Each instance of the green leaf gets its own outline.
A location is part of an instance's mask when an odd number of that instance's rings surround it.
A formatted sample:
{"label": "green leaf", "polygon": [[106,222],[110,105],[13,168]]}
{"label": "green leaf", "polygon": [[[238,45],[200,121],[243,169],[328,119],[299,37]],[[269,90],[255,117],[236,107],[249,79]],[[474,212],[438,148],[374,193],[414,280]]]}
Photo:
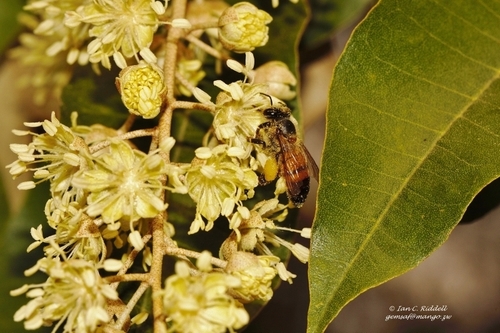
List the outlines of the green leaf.
{"label": "green leaf", "polygon": [[63,88],[62,97],[63,104],[61,108],[61,116],[63,123],[70,124],[70,116],[73,111],[78,111],[78,124],[85,125],[101,124],[113,128],[119,128],[127,118],[128,112],[122,102],[119,94],[115,86],[115,79],[118,75],[118,71],[115,66],[112,72],[102,68],[102,75],[97,75],[91,70],[90,65],[82,68],[77,68],[71,82]]}
{"label": "green leaf", "polygon": [[364,12],[372,1],[370,0],[309,0],[312,12],[311,19],[304,33],[304,37],[301,42],[304,49],[312,49],[331,39],[333,33],[338,30],[350,24]]}
{"label": "green leaf", "polygon": [[[47,229],[45,216],[43,213],[45,204],[48,199],[48,183],[46,182],[39,185],[34,189],[29,192],[22,208],[19,213],[10,220],[6,225],[2,226],[0,244],[0,251],[2,255],[0,258],[0,281],[2,281],[0,288],[0,332],[24,332],[23,324],[14,322],[13,317],[15,312],[23,305],[27,303],[29,299],[22,295],[15,297],[9,296],[9,291],[20,287],[24,284],[42,282],[46,277],[38,274],[32,277],[28,278],[24,276],[23,272],[34,265],[38,259],[43,256],[41,248],[36,249],[30,253],[26,253],[26,249],[33,240],[30,234],[30,227],[36,227],[40,224],[44,224],[46,233]],[[47,329],[36,331],[46,333]]]}
{"label": "green leaf", "polygon": [[500,4],[492,0],[476,1],[402,1],[381,1],[354,33],[336,68],[331,89],[327,123],[327,135],[322,167],[318,203],[318,211],[313,231],[310,270],[311,305],[309,311],[308,332],[321,332],[346,304],[359,294],[413,268],[445,241],[473,198],[482,188],[500,175]]}
{"label": "green leaf", "polygon": [[0,2],[0,53],[1,55],[14,40],[20,30],[20,25],[17,21],[17,14],[21,11],[23,4],[24,6],[25,1],[21,0],[4,0]]}

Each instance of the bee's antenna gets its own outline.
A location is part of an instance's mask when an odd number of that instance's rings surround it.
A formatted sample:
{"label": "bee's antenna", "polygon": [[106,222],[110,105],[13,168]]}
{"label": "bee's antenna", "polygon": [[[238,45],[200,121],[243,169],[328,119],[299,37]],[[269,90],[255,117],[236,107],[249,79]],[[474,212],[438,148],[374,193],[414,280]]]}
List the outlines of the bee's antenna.
{"label": "bee's antenna", "polygon": [[273,105],[273,101],[271,95],[264,93],[259,93],[261,94],[268,97],[270,100],[271,107]]}

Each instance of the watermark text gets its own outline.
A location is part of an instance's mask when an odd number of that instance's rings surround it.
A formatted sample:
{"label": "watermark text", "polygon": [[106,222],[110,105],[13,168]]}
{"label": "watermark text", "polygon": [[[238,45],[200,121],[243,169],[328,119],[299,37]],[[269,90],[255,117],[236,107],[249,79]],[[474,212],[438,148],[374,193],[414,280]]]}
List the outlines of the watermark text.
{"label": "watermark text", "polygon": [[390,306],[389,311],[393,313],[386,315],[385,321],[394,320],[418,320],[441,321],[449,320],[453,317],[451,314],[444,313],[449,310],[447,305],[397,305],[395,306]]}

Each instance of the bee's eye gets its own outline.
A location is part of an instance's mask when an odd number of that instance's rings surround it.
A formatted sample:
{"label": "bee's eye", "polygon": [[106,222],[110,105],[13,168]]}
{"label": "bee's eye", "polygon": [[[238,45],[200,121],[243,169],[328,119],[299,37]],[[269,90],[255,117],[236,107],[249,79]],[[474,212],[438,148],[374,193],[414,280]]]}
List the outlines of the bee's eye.
{"label": "bee's eye", "polygon": [[273,107],[272,107],[263,111],[263,115],[268,119],[272,119],[276,120],[285,119],[289,117],[290,117],[290,113],[288,111]]}
{"label": "bee's eye", "polygon": [[265,110],[264,109],[263,114],[264,116],[269,119],[274,119],[278,118],[277,114],[277,110],[273,108],[269,108]]}
{"label": "bee's eye", "polygon": [[296,135],[296,129],[294,124],[288,119],[285,119],[280,122],[280,130],[283,135]]}

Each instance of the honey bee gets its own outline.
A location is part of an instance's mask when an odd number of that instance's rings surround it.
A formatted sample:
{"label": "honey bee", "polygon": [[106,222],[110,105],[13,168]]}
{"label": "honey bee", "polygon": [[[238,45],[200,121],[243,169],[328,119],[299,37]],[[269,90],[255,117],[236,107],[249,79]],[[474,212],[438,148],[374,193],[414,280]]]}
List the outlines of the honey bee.
{"label": "honey bee", "polygon": [[282,104],[278,107],[272,106],[264,110],[263,114],[267,121],[259,125],[256,132],[255,138],[251,139],[251,142],[262,145],[265,151],[270,155],[275,157],[268,159],[264,167],[264,171],[261,177],[261,184],[266,184],[280,176],[284,178],[287,189],[287,196],[294,206],[298,208],[304,204],[310,189],[310,175],[318,180],[319,168],[307,149],[297,135],[295,124],[290,120],[291,114],[291,110]]}

